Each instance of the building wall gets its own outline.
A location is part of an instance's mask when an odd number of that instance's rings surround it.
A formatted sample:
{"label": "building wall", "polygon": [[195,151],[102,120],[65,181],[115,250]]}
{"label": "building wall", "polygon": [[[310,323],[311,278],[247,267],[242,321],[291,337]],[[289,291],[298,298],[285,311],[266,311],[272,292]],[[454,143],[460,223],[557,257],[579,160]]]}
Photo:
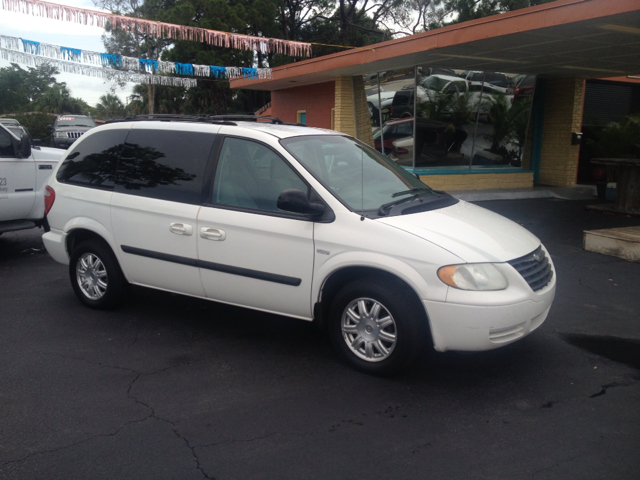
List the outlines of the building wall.
{"label": "building wall", "polygon": [[435,175],[421,175],[420,180],[432,188],[438,190],[452,191],[459,190],[507,189],[512,188],[529,188],[533,186],[533,172],[523,172],[521,173],[475,174]]}
{"label": "building wall", "polygon": [[270,112],[272,116],[277,117],[286,122],[295,123],[297,120],[297,111],[306,111],[306,123],[314,127],[331,129],[331,110],[334,106],[335,98],[334,81],[303,87],[295,87],[283,90],[276,90],[271,93],[271,107]]}
{"label": "building wall", "polygon": [[334,129],[352,136],[373,147],[374,144],[372,134],[371,121],[365,95],[363,78],[360,76],[356,77],[337,77],[335,81],[335,104]]}
{"label": "building wall", "polygon": [[579,153],[580,149],[579,145],[571,145],[571,132],[579,132],[581,129],[585,83],[583,79],[569,78],[547,79],[545,97],[543,130],[539,180],[541,184],[560,186],[567,186],[574,185],[576,181]]}

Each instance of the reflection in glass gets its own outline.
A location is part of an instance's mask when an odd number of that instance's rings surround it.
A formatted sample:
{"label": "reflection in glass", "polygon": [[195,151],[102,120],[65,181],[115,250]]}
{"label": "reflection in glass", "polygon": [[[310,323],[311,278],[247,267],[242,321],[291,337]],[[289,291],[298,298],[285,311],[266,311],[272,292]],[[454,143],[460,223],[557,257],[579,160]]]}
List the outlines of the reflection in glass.
{"label": "reflection in glass", "polygon": [[[414,86],[407,78],[395,93],[382,126],[374,132],[375,148],[386,154],[399,165],[406,167],[425,168],[452,168],[521,167],[530,123],[531,104],[535,83],[535,76],[476,71],[456,70],[426,66],[417,66]],[[413,104],[417,121],[414,123]]]}
{"label": "reflection in glass", "polygon": [[94,133],[86,136],[80,141],[75,143],[57,173],[57,180],[63,183],[68,183],[102,189],[112,189],[115,181],[117,163],[123,148],[123,144],[128,133],[127,129],[113,129]]}
{"label": "reflection in glass", "polygon": [[178,185],[178,182],[188,182],[192,181],[196,178],[195,174],[186,173],[184,169],[163,164],[160,160],[166,157],[165,154],[150,146],[144,147],[134,144],[127,143],[124,147],[118,167],[118,177],[117,184],[127,190],[153,189],[161,186]]}
{"label": "reflection in glass", "polygon": [[125,146],[119,162],[116,187],[117,192],[197,205],[201,204],[204,173],[214,141],[215,135],[209,133],[161,130],[132,129],[127,137]]}

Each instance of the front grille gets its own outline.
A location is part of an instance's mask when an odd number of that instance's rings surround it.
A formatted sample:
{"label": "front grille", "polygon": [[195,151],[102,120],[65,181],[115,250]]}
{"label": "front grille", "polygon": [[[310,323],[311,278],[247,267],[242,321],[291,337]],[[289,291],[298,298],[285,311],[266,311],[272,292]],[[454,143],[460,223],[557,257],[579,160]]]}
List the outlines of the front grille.
{"label": "front grille", "polygon": [[84,132],[76,131],[70,132],[72,131],[68,132],[67,133],[67,137],[70,138],[76,139],[83,135]]}
{"label": "front grille", "polygon": [[541,246],[534,251],[527,255],[507,262],[518,271],[527,282],[534,292],[539,290],[549,283],[553,276],[553,272],[549,260]]}

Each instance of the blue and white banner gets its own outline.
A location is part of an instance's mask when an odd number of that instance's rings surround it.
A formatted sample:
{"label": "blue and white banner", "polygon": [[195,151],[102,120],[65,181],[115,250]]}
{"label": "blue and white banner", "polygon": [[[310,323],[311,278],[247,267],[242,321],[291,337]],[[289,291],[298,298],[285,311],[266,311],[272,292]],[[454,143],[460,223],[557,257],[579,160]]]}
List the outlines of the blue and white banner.
{"label": "blue and white banner", "polygon": [[25,39],[0,35],[0,48],[10,51],[45,57],[57,61],[75,62],[85,65],[91,65],[108,69],[121,69],[146,74],[166,73],[191,76],[236,79],[234,78],[267,79],[272,78],[271,69],[267,68],[256,68],[226,67],[167,62],[163,61],[128,57],[115,54],[107,54],[48,44]]}

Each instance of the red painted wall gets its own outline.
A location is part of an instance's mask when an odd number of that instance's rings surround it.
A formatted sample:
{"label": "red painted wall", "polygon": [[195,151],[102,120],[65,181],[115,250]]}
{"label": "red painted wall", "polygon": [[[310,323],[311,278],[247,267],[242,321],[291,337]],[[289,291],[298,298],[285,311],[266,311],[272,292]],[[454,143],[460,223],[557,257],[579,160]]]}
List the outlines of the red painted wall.
{"label": "red painted wall", "polygon": [[331,129],[331,109],[335,107],[335,82],[329,82],[300,87],[295,87],[283,90],[272,91],[271,96],[271,115],[277,117],[286,122],[296,123],[297,119],[297,111],[302,110],[306,110],[306,124],[313,127]]}

